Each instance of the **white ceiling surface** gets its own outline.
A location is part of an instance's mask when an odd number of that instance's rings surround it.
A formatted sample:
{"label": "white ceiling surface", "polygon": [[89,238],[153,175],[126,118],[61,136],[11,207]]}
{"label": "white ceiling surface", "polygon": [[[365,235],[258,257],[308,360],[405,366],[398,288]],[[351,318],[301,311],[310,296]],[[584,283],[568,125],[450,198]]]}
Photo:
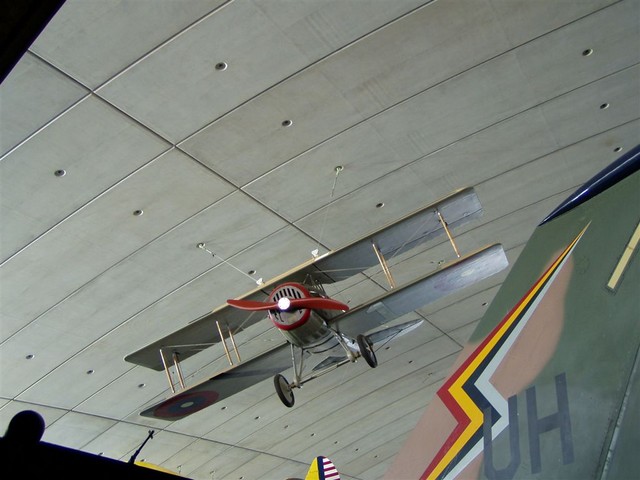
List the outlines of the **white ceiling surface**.
{"label": "white ceiling surface", "polygon": [[[640,135],[640,2],[600,0],[332,0],[188,0],[68,0],[0,87],[1,114],[0,415],[2,431],[16,412],[29,408],[41,412],[47,424],[44,440],[127,461],[152,428],[157,432],[139,457],[199,480],[302,477],[314,455],[329,455],[345,479],[373,479],[382,477],[507,273],[419,310],[427,324],[378,353],[380,365],[375,371],[358,361],[297,390],[295,408],[288,409],[276,398],[270,380],[181,421],[170,423],[140,417],[137,412],[169,395],[165,374],[126,363],[122,358],[255,286],[252,277],[272,278],[309,259],[315,247],[322,252],[342,246],[460,188],[474,186],[485,211],[481,218],[453,233],[463,254],[493,241],[502,243],[512,264],[538,222],[579,185],[639,141]],[[391,262],[396,280],[405,282],[454,258],[453,248],[442,238]],[[353,306],[387,288],[378,268],[329,291]],[[182,363],[189,383],[226,365],[219,345]],[[279,335],[265,322],[238,335],[243,357],[272,346]],[[203,241],[215,256],[195,247]]]}

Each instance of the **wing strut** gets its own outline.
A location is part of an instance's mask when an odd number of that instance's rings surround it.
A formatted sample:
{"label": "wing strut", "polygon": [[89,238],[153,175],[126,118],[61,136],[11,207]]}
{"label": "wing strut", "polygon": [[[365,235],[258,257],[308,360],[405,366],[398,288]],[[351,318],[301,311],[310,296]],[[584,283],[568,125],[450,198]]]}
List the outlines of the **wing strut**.
{"label": "wing strut", "polygon": [[[180,364],[179,352],[175,349],[172,353],[173,366],[178,377],[179,384],[182,390],[186,388],[184,379]],[[166,374],[169,386],[174,395],[176,392],[173,379],[170,368],[165,357],[162,346],[159,350],[160,356],[165,373]],[[216,324],[220,338],[222,344],[228,361],[230,366],[234,366],[234,364],[221,326],[218,320]],[[237,359],[238,363],[241,363],[241,359],[239,353],[233,334],[229,328],[227,328],[227,332]],[[212,345],[210,344],[194,344],[190,345],[173,346],[170,348],[185,348],[189,350],[198,349]]]}
{"label": "wing strut", "polygon": [[[185,384],[184,379],[181,368],[179,364],[179,354],[175,350],[172,354],[173,365],[178,376],[179,383],[182,389],[185,389]],[[162,348],[160,348],[159,352],[171,391],[175,394],[175,389],[172,377],[163,352]]]}
{"label": "wing strut", "polygon": [[165,372],[167,376],[168,382],[172,393],[175,393],[175,390],[169,369],[167,365],[166,360],[163,353],[162,348],[160,348],[159,352]]}
{"label": "wing strut", "polygon": [[444,219],[442,215],[438,209],[435,210],[439,220],[442,225],[451,244],[458,258],[460,258],[460,255],[457,247],[449,229],[447,224]]}
{"label": "wing strut", "polygon": [[178,352],[173,352],[173,360],[175,369],[177,373],[180,385],[183,390],[185,386],[183,375],[179,363]]}
{"label": "wing strut", "polygon": [[[233,366],[234,364],[232,359],[221,327],[218,320],[216,324],[220,338],[222,344],[230,366]],[[233,347],[233,349],[237,358],[238,362],[242,362],[234,339],[233,334],[230,329],[227,329],[228,334]]]}
{"label": "wing strut", "polygon": [[396,287],[395,281],[392,276],[387,263],[382,253],[376,244],[372,241],[372,246],[375,253],[382,269],[389,284],[392,289]]}

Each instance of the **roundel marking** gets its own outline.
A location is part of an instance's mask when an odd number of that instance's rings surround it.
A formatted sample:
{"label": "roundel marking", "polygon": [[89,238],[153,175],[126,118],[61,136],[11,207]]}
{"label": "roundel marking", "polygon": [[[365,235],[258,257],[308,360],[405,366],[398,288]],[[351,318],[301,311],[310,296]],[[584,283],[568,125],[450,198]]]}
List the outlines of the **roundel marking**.
{"label": "roundel marking", "polygon": [[215,391],[206,391],[187,392],[176,396],[168,400],[159,406],[154,411],[154,416],[161,418],[176,418],[185,416],[194,413],[211,405],[216,402],[219,397],[219,393]]}

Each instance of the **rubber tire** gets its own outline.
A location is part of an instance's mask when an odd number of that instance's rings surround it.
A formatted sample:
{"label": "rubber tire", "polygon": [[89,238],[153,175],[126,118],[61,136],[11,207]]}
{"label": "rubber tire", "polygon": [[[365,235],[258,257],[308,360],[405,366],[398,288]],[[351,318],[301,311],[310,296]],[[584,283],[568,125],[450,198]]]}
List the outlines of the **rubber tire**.
{"label": "rubber tire", "polygon": [[295,397],[287,379],[281,374],[276,374],[274,377],[274,386],[277,394],[280,399],[284,405],[290,408],[294,405],[295,401]]}
{"label": "rubber tire", "polygon": [[378,364],[376,356],[371,344],[368,339],[365,335],[357,335],[356,339],[361,355],[369,366],[372,368],[376,368]]}

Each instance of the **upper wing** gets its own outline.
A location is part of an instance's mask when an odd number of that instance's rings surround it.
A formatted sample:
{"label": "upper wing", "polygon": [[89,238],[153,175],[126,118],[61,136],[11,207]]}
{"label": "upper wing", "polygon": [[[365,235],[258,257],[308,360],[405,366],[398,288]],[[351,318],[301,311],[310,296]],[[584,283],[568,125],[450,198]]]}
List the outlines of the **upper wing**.
{"label": "upper wing", "polygon": [[351,336],[366,332],[439,299],[462,289],[499,272],[508,266],[508,261],[501,245],[494,244],[460,258],[452,263],[422,277],[402,287],[391,290],[367,303],[349,311],[335,318],[331,323],[340,331]]}
{"label": "upper wing", "polygon": [[341,249],[326,255],[314,262],[313,267],[324,273],[327,279],[321,279],[325,283],[336,282],[350,277],[378,264],[378,259],[372,247],[372,242],[376,245],[384,257],[388,259],[413,248],[444,233],[444,229],[438,215],[438,212],[446,222],[449,229],[454,229],[482,215],[482,208],[476,193],[472,187],[458,191],[454,194],[409,215],[396,222]]}
{"label": "upper wing", "polygon": [[[377,264],[378,258],[372,246],[373,242],[382,254],[388,258],[408,250],[437,236],[444,232],[438,213],[444,218],[449,228],[458,227],[481,215],[482,209],[475,191],[470,187],[459,191],[435,203],[429,205],[345,247],[312,260],[270,281],[242,297],[247,300],[263,300],[274,287],[281,283],[296,281],[302,283],[309,274],[321,283],[331,283],[346,279]],[[246,312],[230,307],[225,304],[206,314],[179,330],[125,357],[126,361],[160,371],[164,368],[159,352],[160,348],[169,350],[169,355],[174,352],[178,352],[182,360],[198,352],[194,345],[208,345],[219,342],[217,322],[226,330],[235,333],[262,320],[263,315],[248,316]]]}

